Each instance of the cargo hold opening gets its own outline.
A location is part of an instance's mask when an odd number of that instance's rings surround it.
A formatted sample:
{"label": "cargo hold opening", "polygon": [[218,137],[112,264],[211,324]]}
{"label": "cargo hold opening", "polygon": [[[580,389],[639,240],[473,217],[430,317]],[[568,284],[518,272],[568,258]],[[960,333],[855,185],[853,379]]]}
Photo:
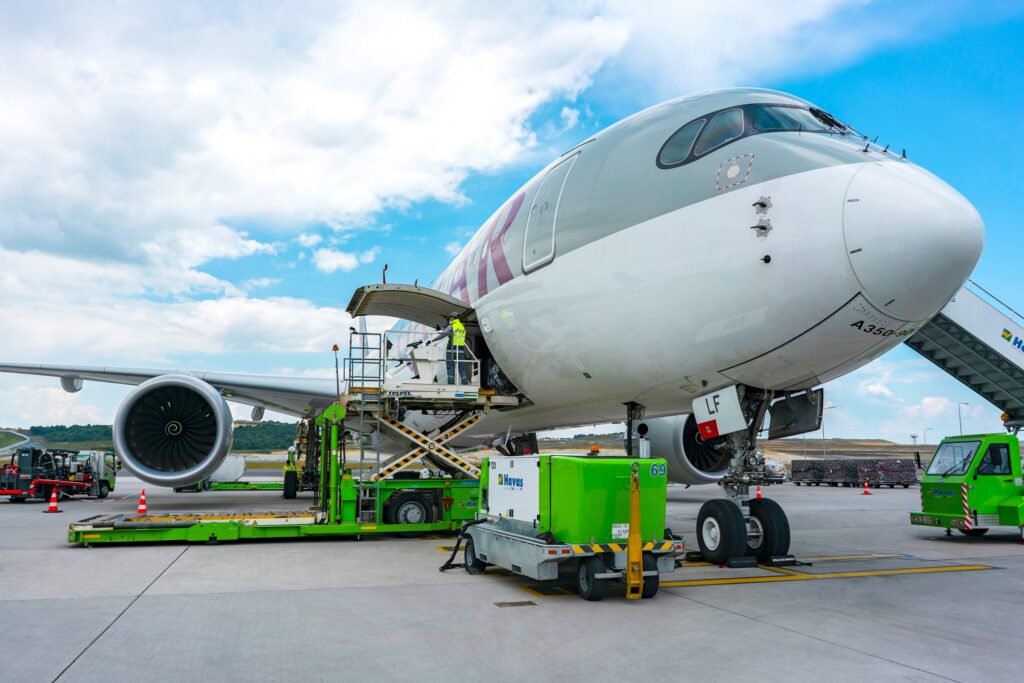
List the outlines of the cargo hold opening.
{"label": "cargo hold opening", "polygon": [[447,317],[451,312],[456,311],[467,332],[466,344],[481,363],[481,389],[492,390],[499,395],[521,395],[519,391],[500,368],[486,344],[475,310],[464,302],[440,291],[416,285],[400,284],[376,284],[362,286],[355,290],[346,310],[352,317],[369,316],[383,316],[396,318],[437,330],[447,327]]}

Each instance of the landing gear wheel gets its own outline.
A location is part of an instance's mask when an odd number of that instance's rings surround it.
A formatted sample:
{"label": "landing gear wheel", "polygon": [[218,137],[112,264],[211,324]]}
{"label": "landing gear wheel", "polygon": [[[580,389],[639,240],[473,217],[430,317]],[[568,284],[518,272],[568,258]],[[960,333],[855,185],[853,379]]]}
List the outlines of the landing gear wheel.
{"label": "landing gear wheel", "polygon": [[790,530],[788,520],[782,508],[774,500],[766,498],[749,500],[750,518],[749,522],[750,534],[747,539],[746,555],[756,557],[759,562],[765,562],[774,556],[788,554],[790,542]]}
{"label": "landing gear wheel", "polygon": [[601,557],[596,555],[582,559],[579,563],[577,570],[577,591],[582,598],[589,601],[600,601],[606,596],[608,580],[596,578],[597,574],[603,573],[606,569],[604,562]]}
{"label": "landing gear wheel", "polygon": [[959,529],[960,533],[972,537],[980,537],[984,535],[990,529],[986,528],[974,528],[970,529]]}
{"label": "landing gear wheel", "polygon": [[468,574],[475,575],[483,574],[487,565],[486,563],[479,559],[475,553],[475,549],[472,537],[467,536],[465,540],[464,551],[464,568]]}
{"label": "landing gear wheel", "polygon": [[[649,599],[654,597],[658,592],[660,585],[660,575],[658,576],[643,576],[643,586],[641,594],[641,599]],[[657,559],[652,553],[645,553],[643,556],[643,569],[645,573],[649,571],[657,571]]]}
{"label": "landing gear wheel", "polygon": [[[433,510],[428,498],[418,493],[403,493],[394,495],[388,507],[387,517],[390,524],[429,524],[433,522]],[[417,537],[423,532],[397,532],[399,536],[408,538]]]}
{"label": "landing gear wheel", "polygon": [[742,515],[738,508],[730,500],[716,499],[705,502],[700,509],[697,521],[697,537],[700,550],[706,561],[713,564],[722,564],[732,557],[739,557],[745,554],[747,534],[746,525]]}
{"label": "landing gear wheel", "polygon": [[99,484],[99,489],[96,497],[103,499],[107,497],[109,493],[109,484],[105,481],[101,481]]}

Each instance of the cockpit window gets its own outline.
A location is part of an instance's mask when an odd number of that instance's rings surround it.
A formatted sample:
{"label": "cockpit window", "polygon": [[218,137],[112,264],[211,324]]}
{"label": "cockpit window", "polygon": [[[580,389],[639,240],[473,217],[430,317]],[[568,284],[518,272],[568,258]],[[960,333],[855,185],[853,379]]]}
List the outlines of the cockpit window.
{"label": "cockpit window", "polygon": [[818,132],[830,129],[810,111],[802,108],[787,106],[771,106],[763,105],[754,109],[751,114],[753,127],[759,131],[803,131]]}
{"label": "cockpit window", "polygon": [[688,157],[694,142],[706,119],[698,119],[688,124],[672,135],[662,148],[659,154],[658,160],[660,165],[672,165],[680,163]]}
{"label": "cockpit window", "polygon": [[845,136],[849,134],[860,135],[856,131],[823,110],[792,104],[746,104],[705,114],[676,130],[663,145],[656,160],[658,166],[665,169],[677,167],[695,161],[704,155],[734,141],[755,135],[776,132],[793,131]]}
{"label": "cockpit window", "polygon": [[739,108],[718,113],[712,118],[696,146],[695,155],[701,155],[743,135],[744,125],[743,112]]}

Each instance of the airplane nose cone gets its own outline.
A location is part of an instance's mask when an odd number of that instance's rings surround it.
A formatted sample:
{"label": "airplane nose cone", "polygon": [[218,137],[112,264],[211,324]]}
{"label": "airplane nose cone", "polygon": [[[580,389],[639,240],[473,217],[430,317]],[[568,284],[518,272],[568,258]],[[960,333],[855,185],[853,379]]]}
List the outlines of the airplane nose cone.
{"label": "airplane nose cone", "polygon": [[979,259],[984,239],[984,227],[980,215],[964,197],[936,177],[910,163],[891,161],[864,164],[850,182],[844,206],[844,232],[849,259],[864,295],[880,310],[905,321],[920,321],[930,317],[945,305],[970,274]]}

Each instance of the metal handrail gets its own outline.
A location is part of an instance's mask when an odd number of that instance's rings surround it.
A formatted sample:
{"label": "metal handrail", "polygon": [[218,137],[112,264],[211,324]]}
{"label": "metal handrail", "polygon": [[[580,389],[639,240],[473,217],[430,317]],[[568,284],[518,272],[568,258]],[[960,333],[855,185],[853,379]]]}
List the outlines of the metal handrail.
{"label": "metal handrail", "polygon": [[[384,359],[386,366],[392,363],[409,366],[416,360],[412,355],[412,350],[424,347],[435,337],[436,333],[395,329],[384,332]],[[464,356],[457,360],[452,361],[447,358],[435,362],[446,368],[449,363],[455,362],[454,383],[450,383],[455,387],[479,388],[481,375],[481,362],[468,346],[461,346]],[[461,381],[462,374],[459,370],[468,369],[469,381],[465,383]],[[450,384],[437,379],[439,383]]]}
{"label": "metal handrail", "polygon": [[990,292],[978,283],[968,278],[968,284],[983,293],[992,301],[1003,307],[1005,313],[1009,313],[1016,317],[1015,322],[1024,326],[1024,314],[1022,314]]}

